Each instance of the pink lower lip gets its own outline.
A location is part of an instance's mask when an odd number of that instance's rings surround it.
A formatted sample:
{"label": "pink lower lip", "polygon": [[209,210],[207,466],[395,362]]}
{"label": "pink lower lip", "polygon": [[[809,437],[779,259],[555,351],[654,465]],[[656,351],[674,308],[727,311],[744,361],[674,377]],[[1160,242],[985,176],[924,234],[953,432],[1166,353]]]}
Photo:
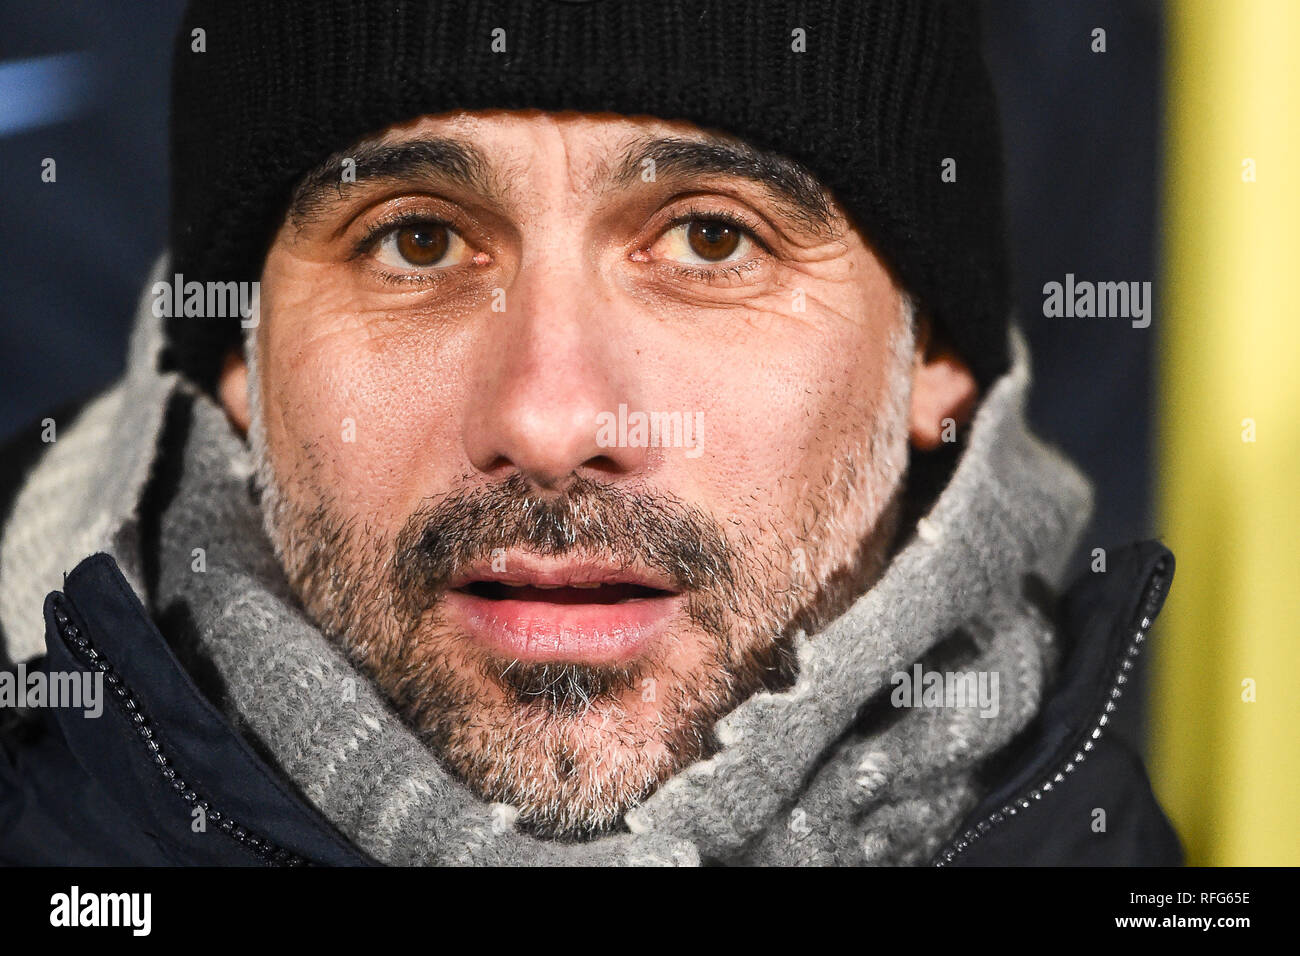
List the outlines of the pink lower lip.
{"label": "pink lower lip", "polygon": [[478,640],[499,655],[528,662],[619,663],[635,658],[663,627],[679,606],[679,594],[667,594],[614,604],[562,604],[531,600],[491,600],[457,589],[446,593],[447,604],[473,639]]}

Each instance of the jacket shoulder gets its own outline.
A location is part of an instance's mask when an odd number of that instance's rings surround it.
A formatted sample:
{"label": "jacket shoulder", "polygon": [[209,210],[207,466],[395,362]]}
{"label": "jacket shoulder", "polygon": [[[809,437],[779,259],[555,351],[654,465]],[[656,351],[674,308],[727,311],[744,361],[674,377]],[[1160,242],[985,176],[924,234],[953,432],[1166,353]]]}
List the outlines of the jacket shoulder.
{"label": "jacket shoulder", "polygon": [[1058,624],[1063,647],[1063,665],[1036,719],[996,761],[987,795],[959,828],[957,836],[934,861],[940,865],[1182,865],[1182,850],[1177,836],[1154,795],[1141,758],[1118,733],[1107,732],[1168,591],[1173,575],[1173,555],[1157,541],[1146,541],[1111,551],[1106,573],[1086,574],[1062,597],[1058,607]]}
{"label": "jacket shoulder", "polygon": [[0,863],[153,865],[374,864],[362,850],[351,844],[242,737],[193,683],[111,556],[99,553],[83,560],[45,601],[46,657],[25,666],[59,674],[103,676],[102,708],[93,714],[66,707],[44,708],[18,725],[0,729]]}

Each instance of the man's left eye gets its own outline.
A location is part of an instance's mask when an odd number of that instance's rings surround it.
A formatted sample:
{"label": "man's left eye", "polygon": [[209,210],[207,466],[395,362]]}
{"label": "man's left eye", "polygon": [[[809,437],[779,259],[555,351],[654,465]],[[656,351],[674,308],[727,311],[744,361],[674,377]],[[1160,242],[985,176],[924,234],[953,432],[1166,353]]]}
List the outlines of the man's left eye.
{"label": "man's left eye", "polygon": [[661,257],[693,265],[715,264],[744,258],[755,242],[744,228],[722,219],[697,218],[677,224],[667,231],[659,241]]}
{"label": "man's left eye", "polygon": [[470,258],[471,252],[469,246],[457,232],[446,224],[431,222],[401,225],[392,228],[379,239],[373,255],[381,264],[396,269],[431,269],[446,268],[460,264]]}

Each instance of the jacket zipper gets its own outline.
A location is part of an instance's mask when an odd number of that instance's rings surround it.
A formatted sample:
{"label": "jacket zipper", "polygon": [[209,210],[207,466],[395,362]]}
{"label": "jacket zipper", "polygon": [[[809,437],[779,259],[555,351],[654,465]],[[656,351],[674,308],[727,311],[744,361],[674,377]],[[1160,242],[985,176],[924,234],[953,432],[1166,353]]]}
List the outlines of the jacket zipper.
{"label": "jacket zipper", "polygon": [[1167,564],[1162,559],[1153,570],[1143,593],[1140,621],[1129,641],[1109,688],[1108,699],[1093,722],[1089,733],[1070,759],[1034,786],[1028,789],[948,843],[932,860],[932,866],[943,867],[953,862],[972,845],[1012,817],[1029,808],[1065,781],[1093,750],[1116,707],[1116,702],[1122,695],[1124,686],[1151,628],[1159,599],[1167,580]]}
{"label": "jacket zipper", "polygon": [[61,595],[55,595],[54,617],[61,636],[87,666],[104,674],[104,679],[113,691],[117,704],[131,723],[160,773],[175,793],[191,808],[200,808],[206,819],[267,865],[296,867],[311,865],[310,861],[281,847],[214,808],[178,774],[159,741],[156,731],[134,695],[112,665],[94,646],[65,610],[67,600]]}

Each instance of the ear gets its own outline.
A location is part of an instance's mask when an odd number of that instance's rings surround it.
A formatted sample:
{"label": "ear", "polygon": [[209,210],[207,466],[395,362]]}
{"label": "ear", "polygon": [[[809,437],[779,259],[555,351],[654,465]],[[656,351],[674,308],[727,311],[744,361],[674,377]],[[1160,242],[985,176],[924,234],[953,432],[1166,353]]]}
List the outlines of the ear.
{"label": "ear", "polygon": [[231,422],[241,434],[246,436],[250,425],[250,414],[247,389],[248,383],[248,369],[246,361],[239,352],[231,352],[226,358],[217,383],[217,394]]}
{"label": "ear", "polygon": [[934,333],[928,320],[922,320],[918,327],[913,383],[909,437],[914,448],[923,451],[931,451],[937,448],[959,428],[967,424],[972,416],[978,397],[978,386],[973,374],[965,363],[950,346]]}

